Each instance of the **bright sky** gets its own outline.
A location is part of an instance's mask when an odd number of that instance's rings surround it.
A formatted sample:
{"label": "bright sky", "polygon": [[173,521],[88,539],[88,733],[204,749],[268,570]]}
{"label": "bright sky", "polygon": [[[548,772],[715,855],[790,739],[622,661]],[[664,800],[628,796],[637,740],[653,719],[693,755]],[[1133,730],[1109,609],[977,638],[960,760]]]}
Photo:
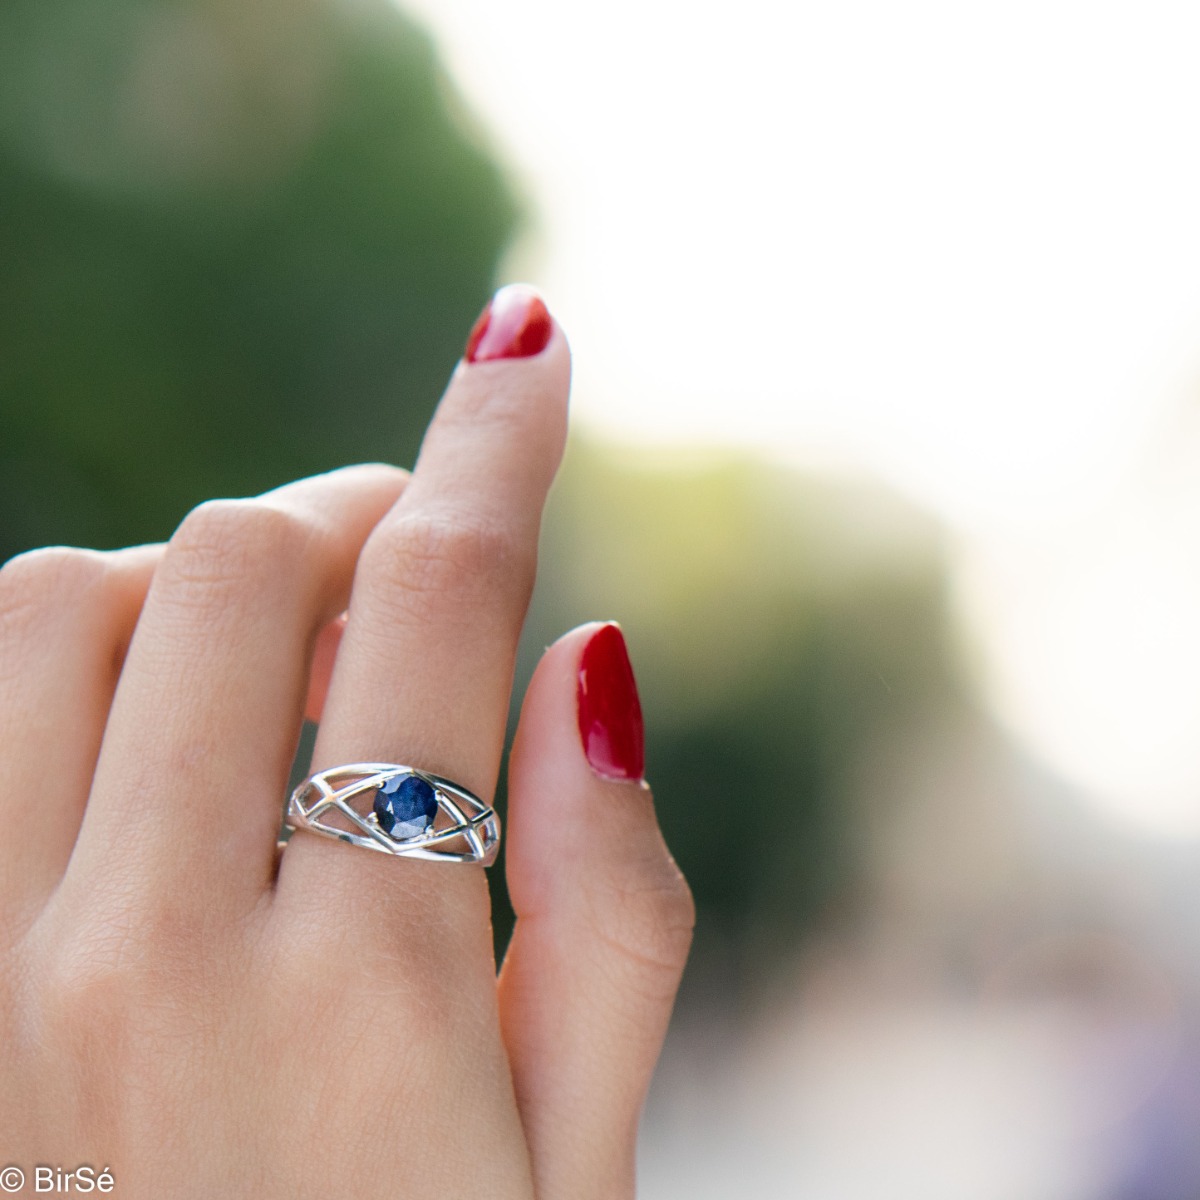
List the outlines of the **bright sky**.
{"label": "bright sky", "polygon": [[1051,762],[1125,816],[1164,832],[1200,832],[1200,703],[1189,700],[1200,665],[1200,558],[1179,548],[1200,543],[1200,522],[1179,528],[1176,497],[1147,494],[1146,465],[1200,374],[1200,85],[1200,9],[1190,3],[1007,1],[1003,3],[743,0],[735,6],[677,0],[609,0],[602,6],[537,0],[415,0],[405,6],[435,31],[453,76],[526,187],[540,220],[536,239],[518,252],[510,269],[544,287],[577,351],[576,419],[618,440],[743,443],[801,462],[867,465],[932,507],[962,535],[964,610],[981,640],[983,678],[1002,718]]}

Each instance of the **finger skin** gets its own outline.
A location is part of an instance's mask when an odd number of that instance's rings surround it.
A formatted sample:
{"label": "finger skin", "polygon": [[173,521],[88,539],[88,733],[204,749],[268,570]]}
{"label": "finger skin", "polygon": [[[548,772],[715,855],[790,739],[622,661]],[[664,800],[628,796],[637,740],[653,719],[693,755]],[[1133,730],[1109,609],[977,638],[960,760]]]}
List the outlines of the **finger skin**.
{"label": "finger skin", "polygon": [[[360,558],[313,756],[314,771],[355,761],[409,764],[455,780],[487,801],[492,795],[503,743],[517,643],[533,583],[541,512],[565,445],[570,363],[566,339],[555,325],[544,348],[532,356],[459,364],[429,428],[406,493],[373,531]],[[465,1128],[479,1128],[478,1154],[504,1178],[529,1177],[530,1169],[499,1028],[487,884],[483,869],[372,853],[300,830],[289,841],[280,866],[272,917],[290,940],[342,955],[438,1016],[423,1023],[425,1053],[471,1063],[472,1083],[451,1118]]]}
{"label": "finger skin", "polygon": [[374,530],[363,551],[351,599],[350,620],[339,652],[314,761],[320,766],[359,760],[410,761],[459,781],[481,796],[493,791],[504,733],[516,646],[534,581],[538,535],[543,507],[565,446],[570,369],[569,350],[557,326],[547,347],[533,358],[459,364],[431,423],[406,493]]}
{"label": "finger skin", "polygon": [[581,744],[575,705],[581,654],[600,626],[590,624],[565,635],[545,653],[526,694],[509,768],[507,879],[518,922],[499,978],[501,1022],[541,1200],[606,1200],[634,1196],[634,1157],[639,1113],[662,1043],[691,940],[695,912],[689,891],[662,838],[646,783],[605,780],[590,769]]}
{"label": "finger skin", "polygon": [[[492,796],[504,738],[516,649],[534,579],[541,513],[565,444],[570,362],[566,339],[556,325],[545,348],[534,357],[459,364],[431,424],[406,493],[374,530],[362,553],[313,756],[313,770],[356,761],[408,763],[455,780],[486,800]],[[307,833],[292,838],[281,866],[277,897],[316,923],[335,907],[353,936],[382,936],[406,954],[443,956],[446,970],[469,969],[473,977],[492,976],[486,881],[479,869],[373,855]],[[421,923],[387,921],[388,912],[425,912]],[[426,945],[431,931],[455,931],[441,950]]]}
{"label": "finger skin", "polygon": [[301,722],[312,648],[318,632],[344,607],[358,553],[370,531],[402,490],[407,475],[395,467],[372,463],[301,480],[251,500],[211,501],[190,513],[169,543],[157,567],[117,687],[78,841],[60,891],[69,919],[117,904],[128,920],[147,908],[185,922],[207,920],[230,904],[255,906],[273,879],[280,806]]}
{"label": "finger skin", "polygon": [[[0,840],[0,901],[7,916],[1,937],[18,931],[60,880],[77,835],[119,672],[148,586],[164,547],[155,545],[105,552],[55,546],[18,556],[0,569],[0,746],[20,750],[7,761],[0,796],[0,826],[22,829],[21,836]],[[22,817],[31,801],[37,801],[38,820]]]}

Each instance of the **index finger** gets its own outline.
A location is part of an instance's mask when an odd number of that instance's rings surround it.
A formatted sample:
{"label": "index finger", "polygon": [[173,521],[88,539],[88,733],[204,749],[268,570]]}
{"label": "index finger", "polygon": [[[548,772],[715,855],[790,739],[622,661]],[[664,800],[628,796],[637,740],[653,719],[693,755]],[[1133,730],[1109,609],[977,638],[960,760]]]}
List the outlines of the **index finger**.
{"label": "index finger", "polygon": [[[570,367],[566,339],[533,289],[516,287],[497,292],[456,370],[428,431],[405,497],[380,521],[360,555],[345,629],[313,758],[313,770],[353,762],[396,762],[451,778],[487,800],[494,788],[503,743],[517,642],[534,579],[541,512],[565,445]],[[327,909],[333,888],[352,908],[363,895],[395,897],[412,888],[427,910],[435,894],[472,915],[462,918],[486,945],[486,893],[480,872],[409,860],[396,861],[309,836],[290,842],[280,874],[280,892],[301,905],[316,895]]]}

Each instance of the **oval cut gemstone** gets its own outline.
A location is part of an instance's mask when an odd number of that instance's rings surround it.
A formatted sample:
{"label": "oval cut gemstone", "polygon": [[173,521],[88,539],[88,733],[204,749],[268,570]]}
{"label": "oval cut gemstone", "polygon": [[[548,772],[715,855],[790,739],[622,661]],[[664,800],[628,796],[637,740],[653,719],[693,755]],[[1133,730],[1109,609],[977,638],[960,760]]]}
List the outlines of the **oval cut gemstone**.
{"label": "oval cut gemstone", "polygon": [[400,775],[385,781],[376,791],[373,804],[373,810],[383,831],[393,838],[400,840],[422,835],[432,828],[438,807],[434,789],[424,780],[414,775]]}

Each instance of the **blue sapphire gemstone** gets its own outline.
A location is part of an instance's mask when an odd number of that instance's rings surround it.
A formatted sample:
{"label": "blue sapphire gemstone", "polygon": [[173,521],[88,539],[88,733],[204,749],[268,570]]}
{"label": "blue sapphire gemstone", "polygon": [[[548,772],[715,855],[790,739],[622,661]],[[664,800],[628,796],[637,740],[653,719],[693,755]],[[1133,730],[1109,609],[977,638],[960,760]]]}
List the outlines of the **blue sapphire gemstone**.
{"label": "blue sapphire gemstone", "polygon": [[424,780],[414,775],[400,775],[385,781],[376,791],[373,806],[373,810],[383,831],[393,838],[400,840],[422,835],[432,828],[438,807],[434,789]]}

